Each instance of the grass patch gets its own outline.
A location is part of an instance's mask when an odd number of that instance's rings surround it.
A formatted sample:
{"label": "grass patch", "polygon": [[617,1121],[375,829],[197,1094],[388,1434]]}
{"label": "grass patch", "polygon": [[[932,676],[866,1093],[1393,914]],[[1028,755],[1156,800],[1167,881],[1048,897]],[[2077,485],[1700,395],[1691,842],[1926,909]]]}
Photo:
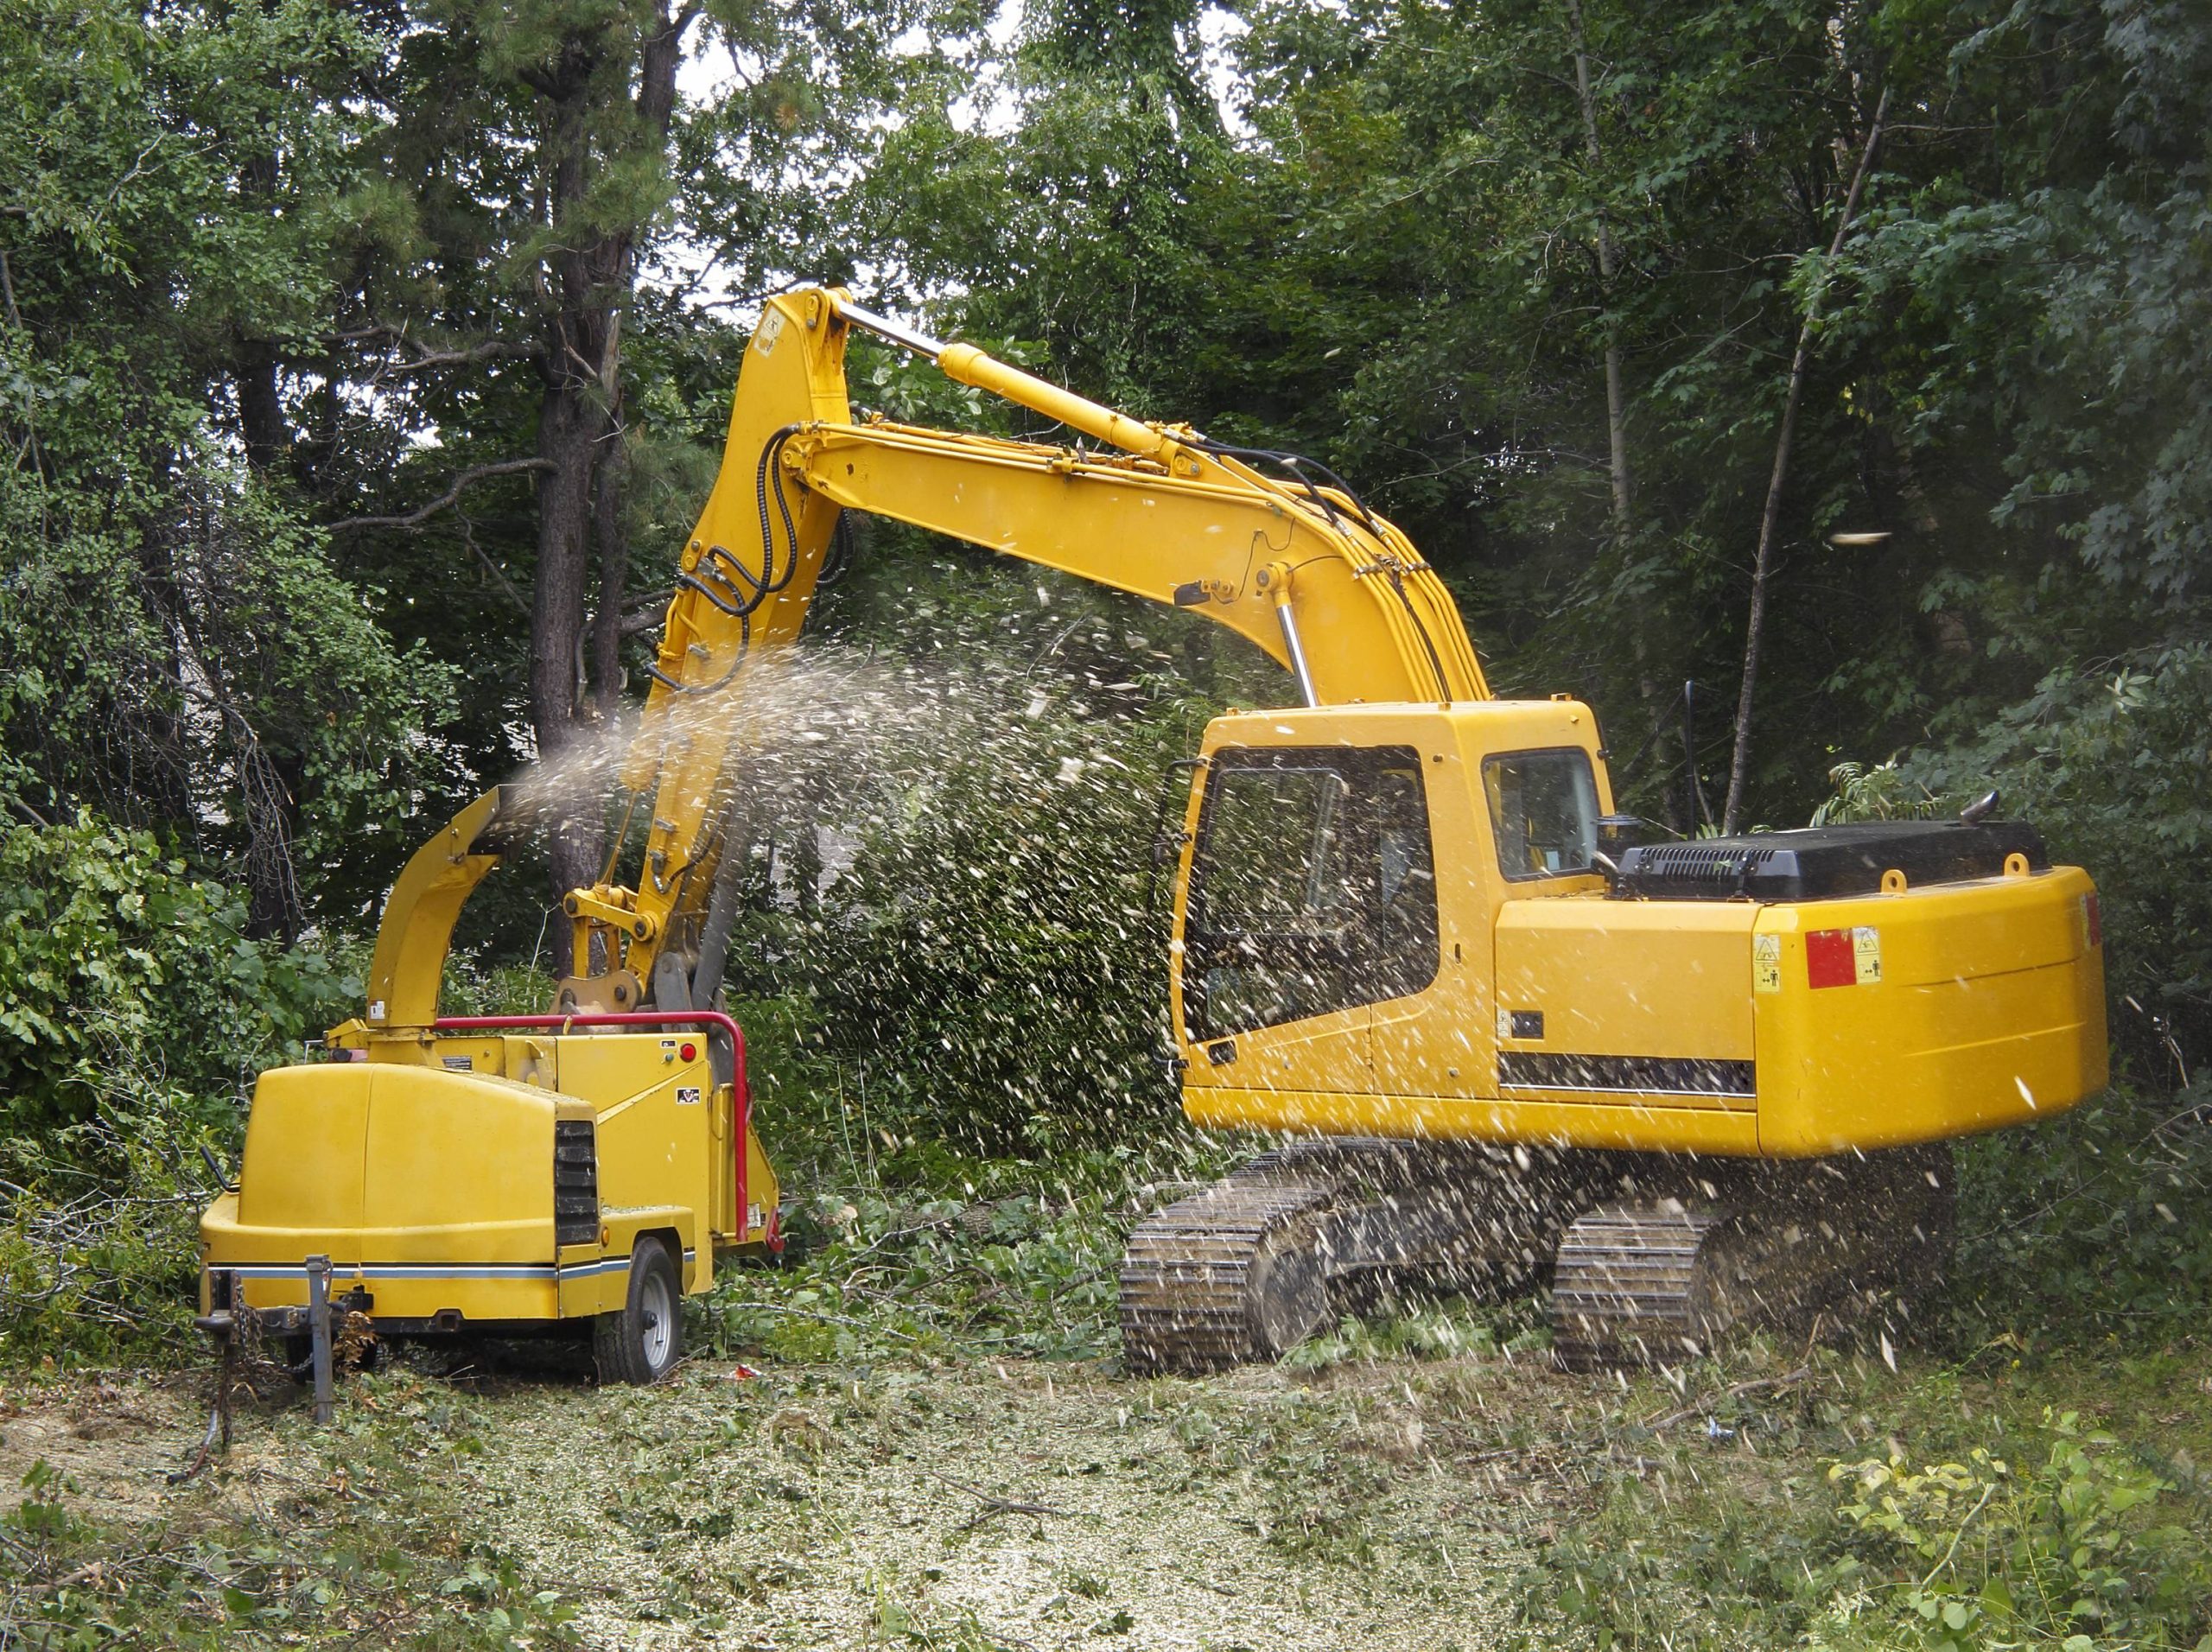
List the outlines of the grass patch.
{"label": "grass patch", "polygon": [[0,1640],[31,1648],[73,1649],[127,1644],[207,1649],[308,1643],[502,1651],[582,1645],[569,1623],[574,1607],[560,1591],[533,1579],[452,1485],[443,1466],[455,1456],[482,1452],[487,1420],[438,1385],[406,1376],[360,1382],[333,1431],[313,1433],[296,1413],[278,1420],[283,1452],[223,1466],[162,1501],[149,1519],[99,1516],[72,1474],[39,1459],[23,1477],[16,1500],[0,1515]]}

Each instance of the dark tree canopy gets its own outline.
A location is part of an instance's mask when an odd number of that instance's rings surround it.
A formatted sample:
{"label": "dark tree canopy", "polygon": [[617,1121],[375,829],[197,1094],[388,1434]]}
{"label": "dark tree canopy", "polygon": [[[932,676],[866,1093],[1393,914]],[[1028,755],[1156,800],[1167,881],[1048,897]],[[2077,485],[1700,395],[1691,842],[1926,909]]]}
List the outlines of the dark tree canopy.
{"label": "dark tree canopy", "polygon": [[[407,848],[478,787],[619,724],[718,448],[734,365],[759,295],[799,277],[832,277],[1135,410],[1321,458],[1405,524],[1455,588],[1500,685],[1587,696],[1606,721],[1630,806],[1693,831],[1720,812],[1762,515],[1772,493],[1771,568],[1743,795],[1748,821],[1944,808],[1996,784],[2106,887],[2122,1044],[2147,1065],[2198,1058],[2212,1032],[2212,910],[2194,864],[2212,831],[2206,762],[2212,392],[2207,392],[2212,29],[2189,7],[1710,0],[1668,13],[1607,0],[1558,4],[1047,0],[1001,17],[971,0],[454,6],[30,4],[0,29],[1,796],[26,829],[145,831],[192,878],[233,891],[251,944],[359,937]],[[937,804],[973,816],[902,837],[898,808],[810,784],[764,799],[751,826],[761,880],[746,982],[863,1013],[891,975],[820,973],[843,949],[779,927],[835,918],[956,843],[1035,872],[991,920],[1013,932],[1084,883],[1210,707],[1280,693],[1263,669],[1165,615],[865,524],[854,575],[823,603],[822,636],[869,658],[1038,685],[1061,725],[988,785],[953,764]],[[484,962],[547,964],[553,891],[598,871],[607,827],[588,816],[486,898],[470,943]],[[855,393],[898,416],[954,423],[999,416],[906,360],[860,351]],[[1007,1055],[1044,1023],[1009,1010],[1006,1045],[969,1063],[1037,1110],[1079,1103],[1072,1034],[1019,1080]],[[1132,808],[1040,809],[1071,739],[1130,764]],[[1156,968],[1156,914],[1095,937],[1116,980]],[[911,979],[972,980],[915,896]],[[806,876],[826,824],[863,842],[846,896]],[[1138,1073],[1151,1009],[1086,1035]],[[1796,378],[1796,436],[1777,468],[1777,429]],[[1065,864],[1019,847],[1068,839]]]}

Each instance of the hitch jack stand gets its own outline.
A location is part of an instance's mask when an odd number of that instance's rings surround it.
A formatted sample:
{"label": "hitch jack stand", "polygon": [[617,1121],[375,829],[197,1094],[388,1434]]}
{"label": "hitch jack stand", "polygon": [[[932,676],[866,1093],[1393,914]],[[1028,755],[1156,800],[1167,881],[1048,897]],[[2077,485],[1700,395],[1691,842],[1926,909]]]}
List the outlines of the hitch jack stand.
{"label": "hitch jack stand", "polygon": [[331,1263],[327,1255],[308,1257],[306,1266],[309,1299],[309,1312],[315,1395],[314,1420],[317,1426],[328,1426],[333,1420],[332,1368],[333,1356],[329,1293]]}

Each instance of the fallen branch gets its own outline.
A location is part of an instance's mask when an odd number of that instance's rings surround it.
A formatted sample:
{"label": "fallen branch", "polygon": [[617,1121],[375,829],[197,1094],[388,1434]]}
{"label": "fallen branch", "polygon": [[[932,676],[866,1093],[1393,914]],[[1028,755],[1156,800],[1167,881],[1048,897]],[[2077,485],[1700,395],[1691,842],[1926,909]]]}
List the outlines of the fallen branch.
{"label": "fallen branch", "polygon": [[474,482],[505,475],[556,469],[554,461],[541,457],[503,461],[471,467],[458,473],[448,492],[411,512],[401,515],[347,518],[328,524],[327,531],[333,533],[381,528],[411,529],[421,525],[431,517],[458,504],[461,494]]}
{"label": "fallen branch", "polygon": [[1809,1367],[1801,1367],[1780,1376],[1752,1380],[1732,1386],[1718,1395],[1702,1397],[1700,1401],[1640,1426],[1654,1431],[1663,1428],[1693,1415],[1706,1412],[1713,1401],[1720,1399],[1735,1398],[1763,1390],[1789,1386],[1803,1381],[1810,1375]]}
{"label": "fallen branch", "polygon": [[121,1556],[104,1556],[85,1564],[61,1577],[48,1581],[30,1583],[22,1585],[22,1592],[34,1595],[59,1592],[88,1581],[103,1580],[110,1574],[121,1575],[154,1559],[154,1551],[143,1551],[137,1554]]}
{"label": "fallen branch", "polygon": [[1003,1514],[1022,1514],[1039,1517],[1046,1515],[1071,1518],[1074,1512],[1050,1505],[1000,1497],[934,1471],[925,1471],[933,1477],[957,1490],[978,1499],[985,1506],[957,1529],[965,1532]]}

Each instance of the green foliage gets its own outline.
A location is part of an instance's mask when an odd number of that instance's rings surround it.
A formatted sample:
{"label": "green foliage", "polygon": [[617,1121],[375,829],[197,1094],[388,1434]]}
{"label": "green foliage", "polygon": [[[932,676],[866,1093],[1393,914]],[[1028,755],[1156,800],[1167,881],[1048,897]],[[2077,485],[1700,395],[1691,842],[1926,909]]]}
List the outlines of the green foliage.
{"label": "green foliage", "polygon": [[1166,903],[1147,873],[1156,775],[1134,770],[1087,741],[1061,762],[1099,766],[1065,785],[1049,783],[1008,809],[1004,775],[986,759],[933,775],[909,823],[870,836],[829,914],[803,932],[798,956],[827,1054],[863,1064],[881,1118],[985,1151],[1123,1135],[1163,1116],[1169,1099],[1162,1063]]}
{"label": "green foliage", "polygon": [[234,1163],[241,1121],[237,1102],[258,1071],[358,1007],[359,982],[336,972],[319,951],[251,937],[245,899],[162,851],[148,834],[122,831],[85,816],[71,826],[0,830],[0,1346],[11,1354],[108,1359],[188,1350],[200,1210],[213,1191],[202,1153]]}
{"label": "green foliage", "polygon": [[[703,1306],[703,1345],[716,1354],[765,1355],[779,1360],[848,1364],[893,1357],[994,1355],[1094,1359],[1109,1356],[1117,1345],[1115,1280],[1128,1224],[1111,1194],[1095,1189],[1069,1190],[1065,1179],[1051,1188],[983,1198],[822,1193],[797,1202],[791,1216],[793,1256],[779,1271],[733,1271]],[[1097,1168],[1126,1173],[1126,1166],[1109,1159]],[[1126,1195],[1128,1182],[1114,1174],[1109,1184]]]}
{"label": "green foliage", "polygon": [[1600,1647],[1639,1648],[1800,1644],[1838,1649],[1918,1648],[1957,1652],[2028,1646],[2083,1652],[2131,1647],[2186,1649],[2212,1630],[2212,1534],[2196,1508],[2144,1452],[2068,1413],[2044,1411],[2040,1426],[2014,1430],[1986,1420],[1969,1438],[2005,1443],[1963,1445],[1957,1458],[1915,1467],[1902,1452],[1830,1461],[1816,1484],[1788,1476],[1779,1488],[1754,1489],[1715,1461],[1680,1494],[1618,1482],[1599,1519],[1547,1545],[1522,1578],[1524,1623],[1578,1625]]}
{"label": "green foliage", "polygon": [[238,10],[35,4],[12,18],[0,50],[0,184],[16,207],[0,225],[0,427],[14,459],[0,473],[0,536],[10,553],[0,586],[0,794],[16,812],[60,822],[81,807],[162,833],[250,890],[257,931],[294,934],[313,910],[349,911],[370,893],[358,876],[362,843],[389,829],[443,754],[425,734],[447,674],[377,627],[292,492],[267,473],[245,387],[263,383],[274,341],[313,339],[331,328],[364,117],[346,91],[377,60],[379,44],[357,16],[307,0]]}
{"label": "green foliage", "polygon": [[189,1096],[211,1098],[242,1089],[262,1065],[341,1017],[358,994],[358,982],[335,976],[318,953],[251,938],[244,901],[230,889],[191,874],[143,833],[125,832],[85,817],[72,826],[9,828],[0,837],[0,1119],[11,1132],[40,1132],[92,1116],[97,1099],[132,1072]]}
{"label": "green foliage", "polygon": [[1965,1652],[1992,1644],[2057,1644],[2075,1652],[2106,1645],[2188,1646],[2212,1630],[2212,1549],[2183,1525],[2151,1522],[2172,1510],[2173,1484],[2129,1457],[2113,1435],[2083,1426],[2076,1413],[2046,1415],[2047,1455],[2021,1471],[1979,1446],[1965,1460],[1913,1469],[1901,1455],[1834,1464],[1828,1477],[1841,1489],[1838,1515],[1851,1534],[1847,1570],[1861,1560],[1896,1579],[1877,1596],[1889,1604],[1889,1634],[1933,1652]]}
{"label": "green foliage", "polygon": [[1948,1299],[1959,1342],[1970,1350],[1993,1342],[2052,1352],[2120,1336],[2132,1344],[2200,1325],[2212,1304],[2212,1134],[2202,1088],[2165,1098],[2122,1087],[2049,1123],[1976,1140],[1961,1147],[1961,1243]]}
{"label": "green foliage", "polygon": [[[816,704],[817,725],[762,756],[747,789],[761,799],[751,817],[778,857],[762,864],[761,906],[741,931],[732,974],[743,989],[772,981],[799,996],[806,1055],[834,1063],[848,1091],[864,1096],[876,1127],[973,1153],[1039,1152],[1127,1139],[1155,1128],[1172,1103],[1164,1064],[1164,965],[1171,888],[1153,860],[1155,838],[1179,816],[1187,781],[1170,763],[1184,749],[1173,703],[1131,718],[1151,689],[1106,612],[1079,602],[1063,621],[1039,587],[1030,607],[1054,620],[1050,645],[1086,668],[1078,681],[1008,672],[817,666],[819,676],[781,686]],[[852,859],[842,870],[819,859],[817,821],[846,834]],[[957,611],[931,616],[957,635]]]}

